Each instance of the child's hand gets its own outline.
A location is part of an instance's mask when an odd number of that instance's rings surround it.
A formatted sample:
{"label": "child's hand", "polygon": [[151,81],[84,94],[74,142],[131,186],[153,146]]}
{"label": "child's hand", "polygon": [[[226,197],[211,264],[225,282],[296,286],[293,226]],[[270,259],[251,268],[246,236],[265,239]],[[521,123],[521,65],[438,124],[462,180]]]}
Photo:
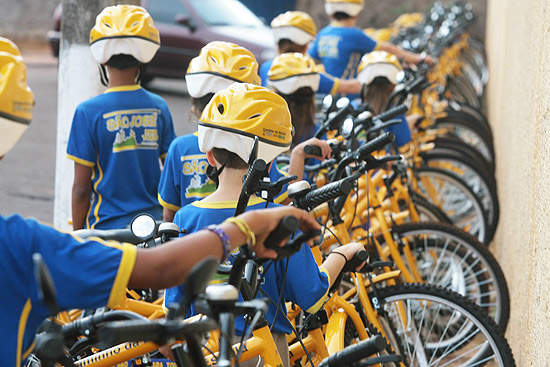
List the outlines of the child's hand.
{"label": "child's hand", "polygon": [[[325,159],[330,157],[332,150],[329,144],[325,140],[321,140],[317,138],[311,138],[299,144],[293,149],[292,154],[295,155],[295,154],[303,156],[303,158],[310,158]],[[309,145],[312,146],[318,146],[321,150],[321,156],[317,155],[307,154],[304,152],[304,148]]]}
{"label": "child's hand", "polygon": [[[276,258],[277,254],[274,250],[268,249],[263,244],[268,235],[275,229],[283,217],[291,215],[296,217],[300,223],[300,228],[303,232],[320,229],[320,225],[306,211],[291,207],[281,207],[277,208],[250,211],[238,216],[247,222],[250,227],[251,231],[255,233],[256,237],[256,244],[254,250],[257,256],[261,258]],[[279,244],[280,246],[287,242],[288,238]]]}

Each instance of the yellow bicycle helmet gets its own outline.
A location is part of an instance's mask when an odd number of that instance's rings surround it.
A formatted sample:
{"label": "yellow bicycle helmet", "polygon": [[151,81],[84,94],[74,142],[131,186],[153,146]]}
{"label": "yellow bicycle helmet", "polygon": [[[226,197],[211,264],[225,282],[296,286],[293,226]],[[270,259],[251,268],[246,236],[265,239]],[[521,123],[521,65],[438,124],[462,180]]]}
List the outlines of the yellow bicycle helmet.
{"label": "yellow bicycle helmet", "polygon": [[93,56],[99,64],[104,64],[114,55],[124,54],[133,56],[137,60],[142,63],[149,63],[156,53],[160,46],[160,39],[158,30],[154,26],[153,19],[145,9],[141,7],[132,5],[117,5],[107,7],[97,16],[95,25],[90,32],[90,46]]}
{"label": "yellow bicycle helmet", "polygon": [[267,88],[247,83],[234,83],[227,88],[216,93],[205,108],[199,121],[198,132],[199,149],[203,152],[207,152],[215,148],[225,149],[236,154],[247,163],[255,136],[259,137],[258,158],[262,159],[269,163],[283,152],[289,149],[292,141],[292,129],[291,118],[287,103],[282,97]]}
{"label": "yellow bicycle helmet", "polygon": [[275,42],[277,43],[282,39],[288,39],[294,43],[302,46],[307,44],[313,40],[318,32],[316,26],[310,15],[304,12],[298,11],[288,11],[277,16],[271,23],[272,32]]}
{"label": "yellow bicycle helmet", "polygon": [[17,142],[28,127],[32,118],[34,102],[34,97],[32,92],[26,82],[26,67],[21,56],[9,52],[14,52],[19,53],[17,48],[13,49],[14,43],[2,42],[0,45],[0,158],[4,156]]}
{"label": "yellow bicycle helmet", "polygon": [[185,77],[188,91],[191,96],[195,98],[199,98],[204,96],[209,93],[214,93],[229,86],[235,82],[249,83],[259,85],[261,81],[258,75],[258,70],[259,66],[255,57],[250,51],[245,48],[229,42],[217,41],[209,43],[202,48],[199,55],[191,60]]}
{"label": "yellow bicycle helmet", "polygon": [[403,14],[398,17],[392,24],[394,27],[403,28],[408,28],[413,27],[419,24],[424,21],[424,14],[420,13],[406,13],[408,14]]}
{"label": "yellow bicycle helmet", "polygon": [[0,52],[4,52],[15,56],[22,56],[20,51],[16,44],[12,41],[6,38],[2,37],[0,37]]}
{"label": "yellow bicycle helmet", "polygon": [[364,6],[364,0],[325,0],[325,10],[328,15],[331,16],[338,12],[345,13],[352,17],[358,16],[358,15]]}
{"label": "yellow bicycle helmet", "polygon": [[385,77],[393,84],[397,84],[397,73],[403,69],[397,57],[394,55],[384,51],[373,51],[363,56],[359,65],[357,78],[360,83],[369,85],[376,77]]}
{"label": "yellow bicycle helmet", "polygon": [[300,88],[305,87],[310,87],[314,93],[319,89],[320,77],[319,70],[315,62],[310,56],[299,53],[285,53],[274,58],[270,69],[268,72],[268,77],[267,84],[274,89],[283,94],[291,94],[295,92]]}

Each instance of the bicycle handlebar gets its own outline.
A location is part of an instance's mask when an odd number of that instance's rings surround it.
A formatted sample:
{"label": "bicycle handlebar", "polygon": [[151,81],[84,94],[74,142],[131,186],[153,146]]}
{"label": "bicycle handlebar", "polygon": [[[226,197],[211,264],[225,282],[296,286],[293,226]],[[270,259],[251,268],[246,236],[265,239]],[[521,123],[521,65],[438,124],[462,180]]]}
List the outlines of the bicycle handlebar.
{"label": "bicycle handlebar", "polygon": [[383,148],[388,144],[395,140],[394,134],[390,132],[385,133],[370,141],[369,141],[358,149],[356,153],[358,158],[364,161],[368,156],[374,152]]}
{"label": "bicycle handlebar", "polygon": [[322,150],[319,146],[313,145],[306,145],[303,150],[304,150],[305,155],[306,154],[315,156],[320,157],[322,156]]}
{"label": "bicycle handlebar", "polygon": [[402,104],[385,111],[378,115],[373,117],[374,120],[378,120],[385,121],[392,119],[401,115],[407,112],[408,108],[406,104]]}
{"label": "bicycle handlebar", "polygon": [[326,185],[318,189],[313,190],[301,197],[299,196],[292,198],[296,207],[306,210],[311,210],[317,206],[341,196],[347,196],[351,190],[352,184],[345,180],[341,180]]}
{"label": "bicycle handlebar", "polygon": [[119,229],[107,230],[85,229],[80,229],[82,230],[77,230],[71,233],[83,239],[87,239],[91,237],[97,237],[103,240],[114,240],[120,242],[125,242],[137,245],[145,241],[144,240],[134,235],[130,229]]}
{"label": "bicycle handlebar", "polygon": [[287,216],[283,217],[277,226],[268,236],[264,242],[264,246],[267,248],[276,250],[279,249],[279,245],[284,239],[288,237],[293,233],[299,228],[299,222],[297,218],[293,216]]}
{"label": "bicycle handlebar", "polygon": [[337,367],[348,366],[366,357],[381,351],[386,347],[386,343],[385,338],[379,335],[376,335],[368,339],[361,341],[357,344],[351,345],[323,360],[319,365],[319,367]]}

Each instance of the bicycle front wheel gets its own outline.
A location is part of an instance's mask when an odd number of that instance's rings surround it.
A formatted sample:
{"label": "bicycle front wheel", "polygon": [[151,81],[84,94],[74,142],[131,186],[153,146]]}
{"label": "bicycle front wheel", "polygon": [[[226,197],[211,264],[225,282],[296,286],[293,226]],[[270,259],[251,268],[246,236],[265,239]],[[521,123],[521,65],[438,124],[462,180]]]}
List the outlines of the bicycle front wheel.
{"label": "bicycle front wheel", "polygon": [[401,353],[405,365],[429,367],[436,366],[491,366],[510,367],[515,366],[513,355],[507,341],[498,327],[479,307],[460,295],[444,289],[423,284],[404,284],[380,289],[375,292],[386,316],[379,318],[390,341],[397,344],[393,348]]}

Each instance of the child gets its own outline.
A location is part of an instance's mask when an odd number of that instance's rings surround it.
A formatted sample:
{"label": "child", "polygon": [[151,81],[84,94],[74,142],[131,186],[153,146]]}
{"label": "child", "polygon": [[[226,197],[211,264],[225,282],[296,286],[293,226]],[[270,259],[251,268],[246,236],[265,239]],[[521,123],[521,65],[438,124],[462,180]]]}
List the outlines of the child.
{"label": "child", "polygon": [[[100,65],[101,77],[108,87],[105,93],[79,104],[74,115],[67,150],[67,157],[75,162],[75,174],[72,195],[72,217],[74,229],[89,228],[103,229],[124,228],[138,213],[149,213],[156,219],[162,219],[162,209],[157,200],[157,189],[161,171],[159,158],[164,158],[175,135],[170,112],[166,103],[162,98],[141,88],[138,82],[146,64],[153,58],[159,47],[159,34],[146,10],[138,6],[120,5],[105,8],[97,17],[95,26],[90,33],[90,47],[93,55]],[[130,18],[132,23],[126,23]]]}
{"label": "child", "polygon": [[[0,362],[6,366],[21,366],[24,359],[32,351],[33,343],[39,324],[50,315],[47,305],[40,299],[36,280],[33,271],[33,254],[40,253],[51,273],[57,292],[57,301],[61,310],[77,308],[94,308],[106,306],[116,306],[121,299],[127,286],[139,288],[165,288],[185,281],[188,271],[198,262],[208,256],[215,256],[220,260],[223,253],[246,242],[246,237],[236,224],[225,223],[217,227],[229,236],[228,249],[214,232],[204,231],[153,249],[140,249],[128,244],[108,243],[98,240],[85,241],[35,221],[13,215],[9,217],[0,216],[0,247],[2,251],[0,258],[0,287],[10,300],[1,304],[0,320],[3,332],[0,336]],[[26,82],[26,67],[15,44],[0,37],[0,83],[4,86],[0,90],[0,159],[14,146],[31,121],[34,102],[33,94]],[[271,250],[266,251],[262,244],[263,240],[275,227],[283,216],[293,215],[300,219],[304,230],[318,228],[318,224],[305,212],[292,208],[279,208],[258,212],[248,212],[237,218],[244,220],[256,236],[255,253],[261,257],[272,257],[276,254]]]}
{"label": "child", "polygon": [[[396,56],[383,51],[375,51],[363,56],[360,64],[358,68],[358,80],[367,86],[363,102],[369,104],[373,109],[376,114],[382,113],[386,110],[390,95],[394,89],[397,82],[397,74],[402,71],[402,67]],[[395,135],[394,145],[398,148],[405,146],[411,139],[411,133],[405,115],[398,116],[402,121],[400,124],[392,125],[387,129]]]}
{"label": "child", "polygon": [[[241,189],[243,176],[248,170],[247,162],[254,137],[259,137],[258,157],[269,163],[278,155],[287,149],[291,145],[292,129],[288,108],[284,99],[268,89],[250,84],[235,84],[215,94],[210,103],[206,106],[199,123],[199,148],[206,153],[209,161],[219,172],[219,185],[216,191],[204,199],[185,206],[177,212],[174,221],[181,230],[191,233],[211,224],[216,223],[233,215]],[[329,256],[322,266],[318,267],[311,251],[307,245],[302,246],[301,250],[288,259],[288,269],[284,270],[287,261],[276,261],[270,266],[265,265],[264,283],[260,287],[275,303],[282,296],[284,301],[292,301],[308,312],[316,312],[321,306],[333,281],[345,263],[345,259],[349,259],[364,246],[358,244],[351,244],[338,248],[336,256]],[[281,355],[285,360],[288,367],[288,348],[285,334],[290,333],[291,329],[285,317],[277,317],[276,323],[271,327]],[[183,286],[168,289],[165,294],[166,306],[182,297]],[[248,209],[258,209],[266,207],[266,202],[259,198],[252,196]],[[266,318],[271,325],[275,319],[276,307],[270,303]],[[244,322],[242,318],[238,318],[235,323],[237,334],[242,334],[244,330]],[[282,306],[282,311],[286,314],[286,309]]]}
{"label": "child", "polygon": [[356,70],[362,55],[379,49],[394,54],[406,62],[417,64],[422,61],[432,64],[434,60],[429,56],[409,52],[388,42],[378,43],[369,37],[360,29],[356,27],[358,16],[364,5],[363,0],[325,0],[325,10],[332,21],[330,25],[320,31],[308,50],[309,55],[323,63],[326,72],[331,75],[343,79],[352,79],[356,77]]}
{"label": "child", "polygon": [[[309,44],[315,37],[317,33],[316,27],[311,17],[306,13],[299,11],[289,11],[278,16],[272,21],[271,26],[275,42],[277,43],[279,55],[286,53],[296,53],[305,54]],[[341,80],[325,73],[323,69],[318,69],[318,72],[321,76],[321,81],[316,92],[324,95],[340,93],[345,94],[355,94],[360,92],[361,86],[357,80]],[[272,65],[273,59],[262,63],[259,73],[264,87],[268,85],[268,73]]]}

